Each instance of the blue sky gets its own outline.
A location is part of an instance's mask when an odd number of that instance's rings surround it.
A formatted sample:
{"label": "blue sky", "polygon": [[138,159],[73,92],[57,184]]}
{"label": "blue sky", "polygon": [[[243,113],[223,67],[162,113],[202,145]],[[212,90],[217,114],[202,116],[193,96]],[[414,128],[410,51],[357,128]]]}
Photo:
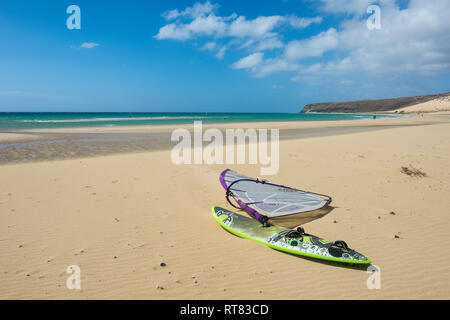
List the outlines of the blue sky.
{"label": "blue sky", "polygon": [[[379,1],[353,0],[189,1],[4,1],[0,2],[0,111],[82,111],[215,112],[297,112],[307,103],[397,97],[450,91],[450,6],[448,0],[408,1],[383,0]],[[81,30],[69,30],[66,25],[67,7],[74,4],[81,8]],[[370,15],[366,10],[369,4],[378,4],[381,14],[381,29],[369,30],[366,21]]]}

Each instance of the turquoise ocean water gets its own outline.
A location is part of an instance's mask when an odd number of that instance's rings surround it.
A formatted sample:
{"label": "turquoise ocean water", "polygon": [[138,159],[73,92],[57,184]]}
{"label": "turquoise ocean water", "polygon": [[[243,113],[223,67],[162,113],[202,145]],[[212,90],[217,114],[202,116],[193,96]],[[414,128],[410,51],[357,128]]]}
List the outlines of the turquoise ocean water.
{"label": "turquoise ocean water", "polygon": [[[61,127],[115,126],[134,125],[143,125],[174,124],[191,123],[196,120],[208,123],[245,122],[265,122],[288,121],[321,121],[340,120],[363,119],[370,119],[374,116],[370,114],[310,114],[288,113],[125,113],[46,113],[20,113],[8,112],[6,113],[0,113],[0,130],[6,131],[22,129]],[[377,114],[376,118],[385,118],[398,117],[394,115],[383,115]]]}

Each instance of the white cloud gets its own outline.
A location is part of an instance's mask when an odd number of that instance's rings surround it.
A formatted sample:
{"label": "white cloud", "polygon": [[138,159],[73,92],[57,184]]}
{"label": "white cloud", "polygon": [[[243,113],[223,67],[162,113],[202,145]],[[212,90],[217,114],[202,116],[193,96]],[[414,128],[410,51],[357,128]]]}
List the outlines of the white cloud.
{"label": "white cloud", "polygon": [[205,16],[211,13],[218,8],[218,4],[211,4],[208,0],[204,3],[196,2],[192,7],[188,7],[184,10],[180,12],[178,9],[176,9],[164,12],[162,15],[166,20],[171,20],[176,19],[182,17],[188,17],[193,19]]}
{"label": "white cloud", "polygon": [[159,32],[155,37],[160,40],[164,39],[183,40],[190,38],[190,33],[188,29],[184,27],[180,28],[177,24],[174,23],[163,26],[159,31]]}
{"label": "white cloud", "polygon": [[89,49],[99,46],[99,44],[94,42],[84,42],[86,43],[82,43],[79,48]]}
{"label": "white cloud", "polygon": [[278,23],[286,19],[280,16],[259,17],[252,20],[248,20],[243,16],[235,17],[220,17],[212,13],[206,16],[200,16],[196,18],[189,23],[184,23],[176,22],[163,26],[155,37],[160,40],[164,39],[185,40],[196,37],[202,36],[225,37],[248,38],[262,38],[274,35],[272,31]]}
{"label": "white cloud", "polygon": [[304,58],[321,56],[325,52],[337,48],[339,42],[337,36],[337,32],[334,28],[330,28],[330,29],[310,38],[303,40],[294,40],[288,43],[284,53],[285,57],[290,60],[299,60]]}
{"label": "white cloud", "polygon": [[216,48],[216,42],[215,42],[211,41],[213,42],[208,42],[204,45],[203,46],[201,49],[202,50],[212,50]]}
{"label": "white cloud", "polygon": [[262,60],[265,53],[259,52],[252,54],[245,57],[239,60],[232,65],[232,68],[237,69],[247,69],[252,68],[259,64]]}
{"label": "white cloud", "polygon": [[283,47],[283,43],[276,37],[273,37],[265,39],[259,41],[256,45],[255,50],[260,51],[270,50],[274,49],[281,48]]}
{"label": "white cloud", "polygon": [[[342,8],[336,5],[341,1],[323,0],[329,11],[355,13],[355,16],[342,20],[338,30],[331,28],[307,39],[295,40],[288,43],[278,57],[264,60],[255,68],[251,70],[253,74],[260,76],[266,76],[272,73],[286,71],[293,71],[297,72],[292,80],[313,82],[354,73],[364,73],[369,76],[376,76],[390,74],[416,74],[422,76],[433,76],[450,72],[450,20],[448,16],[450,12],[450,2],[445,0],[435,0],[429,1],[411,0],[407,9],[401,10],[389,1],[382,1],[387,5],[381,7],[381,30],[369,30],[366,25],[365,17],[357,17],[356,11],[351,6]],[[302,65],[303,61],[309,58],[314,58],[318,60],[313,63]],[[364,1],[355,1],[365,13]],[[332,53],[332,57],[322,58],[325,53]]]}
{"label": "white cloud", "polygon": [[227,46],[222,46],[224,47],[221,47],[218,51],[215,56],[217,57],[215,58],[221,59],[223,58],[227,49]]}
{"label": "white cloud", "polygon": [[190,39],[197,36],[218,36],[225,33],[226,28],[226,24],[223,18],[215,16],[214,14],[211,14],[207,16],[198,17],[191,22],[186,24],[180,23],[173,23],[163,26],[155,37],[160,40],[166,39],[179,40],[185,40]]}
{"label": "white cloud", "polygon": [[301,67],[300,63],[295,62],[286,60],[281,58],[274,58],[268,59],[262,61],[261,63],[251,70],[252,74],[258,77],[264,77],[273,73],[280,72],[290,72],[295,71],[300,69]]}
{"label": "white cloud", "polygon": [[228,48],[228,45],[220,45],[213,41],[212,41],[204,44],[200,49],[201,50],[216,52],[215,55],[216,58],[221,59],[223,58]]}
{"label": "white cloud", "polygon": [[318,16],[314,18],[301,18],[294,15],[293,15],[288,18],[288,20],[290,25],[295,28],[305,28],[312,24],[318,24],[322,22],[323,20],[323,18],[319,16]]}
{"label": "white cloud", "polygon": [[280,16],[264,16],[258,17],[252,20],[247,20],[245,16],[240,16],[232,22],[229,26],[229,35],[240,38],[248,37],[253,38],[260,38],[265,37],[269,35],[273,35],[272,32],[275,27],[282,22],[284,22],[287,18]]}
{"label": "white cloud", "polygon": [[[180,11],[177,9],[167,11],[161,15],[167,20],[177,20],[161,27],[155,37],[158,41],[167,39],[184,41],[194,39],[207,37],[211,38],[215,41],[220,38],[228,39],[229,43],[224,47],[217,47],[216,57],[222,58],[226,50],[231,44],[238,45],[238,49],[245,49],[249,51],[260,51],[278,49],[283,47],[283,44],[276,29],[282,26],[289,26],[292,28],[305,28],[313,23],[319,23],[323,20],[319,17],[311,18],[301,18],[294,15],[286,16],[275,15],[271,16],[260,16],[253,19],[248,19],[235,13],[228,16],[218,16],[215,12],[219,6],[208,1],[202,4],[198,2],[192,6]],[[206,49],[205,44],[201,48]]]}
{"label": "white cloud", "polygon": [[[262,16],[251,19],[235,14],[226,17],[216,15],[218,6],[207,2],[201,7],[198,3],[189,9],[173,12],[170,16],[192,19],[186,22],[176,21],[163,26],[155,37],[159,39],[185,40],[203,37],[208,41],[200,48],[209,50],[221,59],[227,50],[233,49],[248,51],[247,55],[230,66],[235,69],[245,69],[255,76],[262,77],[278,72],[293,72],[293,81],[307,81],[319,83],[322,81],[357,73],[369,76],[411,74],[423,76],[433,76],[445,73],[450,71],[450,0],[410,0],[405,9],[400,9],[393,0],[382,0],[375,2],[381,6],[381,30],[369,30],[365,22],[369,14],[365,11],[372,0],[319,0],[319,10],[340,20],[338,24],[306,38],[300,38],[284,43],[282,33],[289,28],[305,28],[313,24],[321,24],[323,17],[304,18],[293,15],[282,16],[278,15]],[[271,50],[272,56],[264,55],[267,50]],[[219,39],[223,39],[227,43],[219,45]],[[192,9],[197,5],[197,10]]]}

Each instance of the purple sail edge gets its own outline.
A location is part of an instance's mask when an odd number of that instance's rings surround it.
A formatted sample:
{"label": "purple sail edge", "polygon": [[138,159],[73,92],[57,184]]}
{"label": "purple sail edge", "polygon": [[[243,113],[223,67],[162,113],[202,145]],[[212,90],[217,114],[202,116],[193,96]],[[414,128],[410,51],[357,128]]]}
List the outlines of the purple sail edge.
{"label": "purple sail edge", "polygon": [[[265,216],[258,213],[257,211],[250,207],[246,204],[232,195],[232,196],[237,202],[240,205],[250,214],[256,219],[261,222],[261,219]],[[220,175],[219,180],[224,189],[227,190],[228,186],[226,184],[225,180],[225,176],[226,172],[230,171],[230,169],[225,169]]]}

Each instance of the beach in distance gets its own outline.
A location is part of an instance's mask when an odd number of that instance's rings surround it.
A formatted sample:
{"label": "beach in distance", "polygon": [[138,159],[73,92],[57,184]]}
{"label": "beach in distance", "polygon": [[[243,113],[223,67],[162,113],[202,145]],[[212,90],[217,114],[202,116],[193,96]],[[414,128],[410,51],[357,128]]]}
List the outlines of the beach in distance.
{"label": "beach in distance", "polygon": [[[184,128],[192,132],[195,119],[182,122],[150,124],[144,123],[73,125],[36,123],[16,126],[3,126],[0,135],[0,299],[363,299],[450,299],[450,251],[448,247],[450,222],[450,116],[444,112],[440,114],[382,115],[318,121],[290,121],[285,119],[252,121],[226,121],[203,121],[203,129],[279,129],[279,171],[275,174],[262,177],[272,182],[330,195],[333,199],[331,212],[301,225],[307,232],[331,240],[345,240],[349,245],[368,257],[379,271],[380,280],[378,289],[368,285],[372,273],[363,268],[304,258],[276,251],[258,243],[234,236],[220,227],[211,215],[211,206],[216,205],[235,211],[225,200],[225,193],[219,182],[219,175],[226,167],[252,177],[260,176],[260,164],[174,164],[170,154],[175,143],[169,139],[176,128]],[[81,272],[81,290],[67,289],[68,269],[77,265]]]}

